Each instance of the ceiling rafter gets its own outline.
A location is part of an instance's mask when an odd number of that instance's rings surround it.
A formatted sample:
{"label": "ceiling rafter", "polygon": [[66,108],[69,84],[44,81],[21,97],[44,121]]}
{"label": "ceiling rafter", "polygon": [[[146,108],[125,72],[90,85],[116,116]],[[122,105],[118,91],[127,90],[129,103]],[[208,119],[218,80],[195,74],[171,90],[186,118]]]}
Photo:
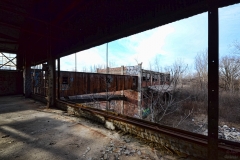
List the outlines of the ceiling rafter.
{"label": "ceiling rafter", "polygon": [[16,29],[22,32],[25,32],[36,35],[38,36],[47,38],[59,41],[65,41],[62,39],[58,39],[60,38],[50,36],[45,34],[39,33],[38,32],[27,29],[22,28],[18,26],[16,26],[9,24],[1,22],[0,21],[0,25],[6,26],[12,28]]}
{"label": "ceiling rafter", "polygon": [[19,39],[8,35],[5,33],[6,34],[0,33],[0,38],[2,38],[12,41],[17,41]]}

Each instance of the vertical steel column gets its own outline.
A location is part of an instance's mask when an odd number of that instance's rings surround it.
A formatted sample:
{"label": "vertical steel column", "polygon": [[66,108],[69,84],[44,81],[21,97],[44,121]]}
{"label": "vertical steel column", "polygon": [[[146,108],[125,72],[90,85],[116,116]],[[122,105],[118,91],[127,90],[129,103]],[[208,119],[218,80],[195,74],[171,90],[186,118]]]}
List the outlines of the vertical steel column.
{"label": "vertical steel column", "polygon": [[[125,113],[123,112],[124,108],[124,100],[121,100],[121,114]],[[121,75],[124,75],[124,66],[121,66]],[[124,93],[124,87],[122,91],[121,89],[121,94],[123,97]]]}
{"label": "vertical steel column", "polygon": [[58,76],[57,74],[58,78],[58,99],[60,99],[60,58],[58,58],[58,63],[57,61],[58,65],[58,70],[57,68],[58,72]]}
{"label": "vertical steel column", "polygon": [[208,1],[209,8],[208,13],[208,159],[211,160],[215,159],[214,160],[218,158],[218,126],[219,104],[219,38],[218,13],[218,9],[217,0],[210,0],[212,1]]}
{"label": "vertical steel column", "polygon": [[[22,54],[18,53],[16,56],[16,62],[17,64],[16,69],[21,71],[22,69],[23,71],[23,58]],[[2,62],[3,62],[3,61],[2,60]]]}
{"label": "vertical steel column", "polygon": [[141,63],[139,64],[138,65],[138,70],[139,68],[138,75],[138,114],[140,119],[142,119],[142,63]]}
{"label": "vertical steel column", "polygon": [[52,95],[53,93],[53,100],[52,104],[54,108],[56,105],[56,60],[57,59],[53,58],[53,66],[52,79],[53,77],[52,83],[53,87],[52,85],[53,88],[52,93],[53,91]]}

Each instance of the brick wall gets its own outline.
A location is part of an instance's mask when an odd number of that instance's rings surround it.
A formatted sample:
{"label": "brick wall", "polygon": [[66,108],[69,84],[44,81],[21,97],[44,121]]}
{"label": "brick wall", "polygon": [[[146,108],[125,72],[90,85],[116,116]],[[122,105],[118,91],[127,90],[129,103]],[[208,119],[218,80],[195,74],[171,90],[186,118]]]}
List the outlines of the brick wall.
{"label": "brick wall", "polygon": [[0,71],[0,96],[3,95],[7,95],[22,94],[23,92],[23,74],[22,72],[14,71]]}

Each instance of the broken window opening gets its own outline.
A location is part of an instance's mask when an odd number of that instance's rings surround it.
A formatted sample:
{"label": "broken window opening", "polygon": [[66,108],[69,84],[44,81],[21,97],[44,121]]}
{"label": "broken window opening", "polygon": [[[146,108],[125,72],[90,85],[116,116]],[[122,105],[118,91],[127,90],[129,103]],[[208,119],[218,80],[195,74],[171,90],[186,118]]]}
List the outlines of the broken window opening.
{"label": "broken window opening", "polygon": [[16,70],[16,54],[8,53],[6,53],[0,52],[0,70]]}

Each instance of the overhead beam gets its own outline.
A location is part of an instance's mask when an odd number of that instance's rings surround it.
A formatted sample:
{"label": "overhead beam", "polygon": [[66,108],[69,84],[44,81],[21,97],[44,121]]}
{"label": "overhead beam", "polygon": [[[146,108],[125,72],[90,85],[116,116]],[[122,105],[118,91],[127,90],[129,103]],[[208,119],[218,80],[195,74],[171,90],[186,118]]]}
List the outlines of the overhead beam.
{"label": "overhead beam", "polygon": [[0,40],[0,43],[7,44],[18,44],[18,42],[16,42],[4,41]]}
{"label": "overhead beam", "polygon": [[82,1],[72,1],[65,9],[60,12],[62,13],[59,13],[57,17],[52,21],[51,25],[55,25],[59,23],[61,20],[62,22],[62,19],[74,9],[78,7],[80,2],[82,3]]}
{"label": "overhead beam", "polygon": [[0,34],[0,38],[6,39],[12,41],[17,41],[19,39],[15,37],[14,37],[1,33]]}
{"label": "overhead beam", "polygon": [[0,48],[0,52],[12,53],[16,54],[17,52],[17,50],[16,49],[12,50],[13,49]]}
{"label": "overhead beam", "polygon": [[43,20],[41,20],[32,16],[30,15],[32,14],[29,14],[21,12],[14,10],[11,8],[4,6],[0,6],[0,10],[2,10],[8,12],[13,13],[19,16],[23,16],[22,17],[30,19],[42,24],[43,24],[47,26],[51,26],[52,28],[56,28],[66,32],[66,31],[72,33],[70,34],[75,34],[79,33],[78,31],[74,30],[68,30],[65,28],[55,25],[55,23],[52,24],[52,23],[47,22]]}
{"label": "overhead beam", "polygon": [[32,34],[42,37],[48,38],[49,40],[49,38],[53,40],[59,41],[63,41],[65,40],[54,37],[39,33],[39,32],[34,31],[30,30],[15,26],[15,25],[8,24],[6,23],[0,22],[0,26],[1,25],[11,28],[18,30],[22,32],[26,32]]}

